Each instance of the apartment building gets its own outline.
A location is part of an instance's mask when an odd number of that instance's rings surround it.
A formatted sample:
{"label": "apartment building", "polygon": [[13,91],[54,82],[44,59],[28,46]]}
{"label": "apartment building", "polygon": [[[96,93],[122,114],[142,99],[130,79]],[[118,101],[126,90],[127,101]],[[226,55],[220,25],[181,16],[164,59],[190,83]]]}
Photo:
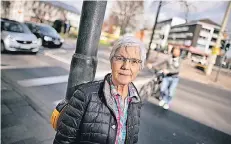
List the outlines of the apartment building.
{"label": "apartment building", "polygon": [[171,28],[168,39],[168,43],[171,44],[179,45],[190,46],[194,47],[207,54],[211,52],[212,46],[213,48],[217,40],[220,29],[220,25],[217,24],[209,19],[200,19],[202,20],[193,21],[184,24],[173,26]]}
{"label": "apartment building", "polygon": [[[186,22],[184,19],[176,17],[173,17],[173,18],[158,22],[156,26],[155,33],[153,39],[151,48],[153,49],[158,48],[162,48],[167,46],[168,39],[169,33],[171,29],[171,27],[178,25],[183,24]],[[146,37],[148,38],[147,41],[149,41],[151,36],[152,30],[148,30],[146,33]]]}

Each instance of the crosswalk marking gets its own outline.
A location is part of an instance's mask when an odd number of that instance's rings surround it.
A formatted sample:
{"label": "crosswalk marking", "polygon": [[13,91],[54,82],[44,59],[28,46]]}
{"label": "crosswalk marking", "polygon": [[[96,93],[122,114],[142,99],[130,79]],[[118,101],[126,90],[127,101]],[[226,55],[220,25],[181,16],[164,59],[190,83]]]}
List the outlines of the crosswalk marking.
{"label": "crosswalk marking", "polygon": [[68,75],[63,75],[65,76],[54,76],[50,77],[36,78],[23,80],[17,81],[18,84],[24,87],[31,87],[36,86],[49,85],[54,84],[67,82],[68,78]]}
{"label": "crosswalk marking", "polygon": [[[21,80],[17,81],[17,82],[20,86],[27,87],[41,86],[55,84],[61,83],[65,83],[68,82],[68,75],[62,75],[60,76],[54,76],[48,77],[36,78]],[[95,79],[95,80],[99,80],[104,78],[104,76],[108,73],[110,73],[110,71],[98,71],[100,72],[96,72]]]}

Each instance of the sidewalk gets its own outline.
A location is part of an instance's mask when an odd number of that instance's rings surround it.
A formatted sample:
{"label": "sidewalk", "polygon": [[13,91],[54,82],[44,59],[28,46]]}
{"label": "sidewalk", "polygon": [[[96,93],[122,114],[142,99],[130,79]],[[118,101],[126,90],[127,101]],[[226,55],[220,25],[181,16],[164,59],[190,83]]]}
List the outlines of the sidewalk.
{"label": "sidewalk", "polygon": [[12,86],[1,79],[1,102],[2,100],[1,107],[1,113],[2,111],[1,119],[2,117],[1,126],[1,140],[2,144],[49,144],[53,143],[53,140],[55,133],[48,121],[43,118],[36,110],[32,108],[30,104],[25,98],[25,97],[16,92]]}
{"label": "sidewalk", "polygon": [[229,73],[221,71],[219,75],[218,80],[219,81],[215,82],[215,79],[217,72],[216,68],[215,70],[214,68],[211,74],[212,75],[206,76],[204,72],[195,68],[195,64],[190,64],[192,63],[187,60],[185,60],[184,62],[183,60],[183,65],[182,70],[180,74],[181,77],[191,80],[206,84],[208,84],[217,87],[230,90],[231,88],[231,81],[228,80],[231,79],[231,75]]}

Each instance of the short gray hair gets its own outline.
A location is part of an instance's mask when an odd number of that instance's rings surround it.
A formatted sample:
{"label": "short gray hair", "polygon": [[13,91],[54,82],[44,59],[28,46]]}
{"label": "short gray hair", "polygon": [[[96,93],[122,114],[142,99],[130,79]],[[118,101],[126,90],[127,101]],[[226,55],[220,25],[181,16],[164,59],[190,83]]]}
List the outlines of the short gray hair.
{"label": "short gray hair", "polygon": [[110,56],[110,60],[112,60],[113,56],[115,56],[115,54],[119,48],[120,49],[122,47],[126,47],[130,46],[129,47],[133,46],[136,47],[138,46],[140,50],[140,59],[142,60],[141,67],[142,69],[144,66],[144,65],[146,58],[146,49],[143,43],[139,40],[134,37],[130,36],[125,36],[121,38],[114,43]]}

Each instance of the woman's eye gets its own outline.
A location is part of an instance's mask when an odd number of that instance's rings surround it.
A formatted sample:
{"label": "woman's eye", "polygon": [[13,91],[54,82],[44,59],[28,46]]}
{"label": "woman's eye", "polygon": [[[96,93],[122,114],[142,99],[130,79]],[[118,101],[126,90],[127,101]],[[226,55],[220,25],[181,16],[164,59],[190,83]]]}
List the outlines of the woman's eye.
{"label": "woman's eye", "polygon": [[123,58],[121,57],[117,57],[117,60],[121,60],[122,62]]}
{"label": "woman's eye", "polygon": [[138,63],[139,62],[135,59],[133,59],[130,61],[134,64]]}

